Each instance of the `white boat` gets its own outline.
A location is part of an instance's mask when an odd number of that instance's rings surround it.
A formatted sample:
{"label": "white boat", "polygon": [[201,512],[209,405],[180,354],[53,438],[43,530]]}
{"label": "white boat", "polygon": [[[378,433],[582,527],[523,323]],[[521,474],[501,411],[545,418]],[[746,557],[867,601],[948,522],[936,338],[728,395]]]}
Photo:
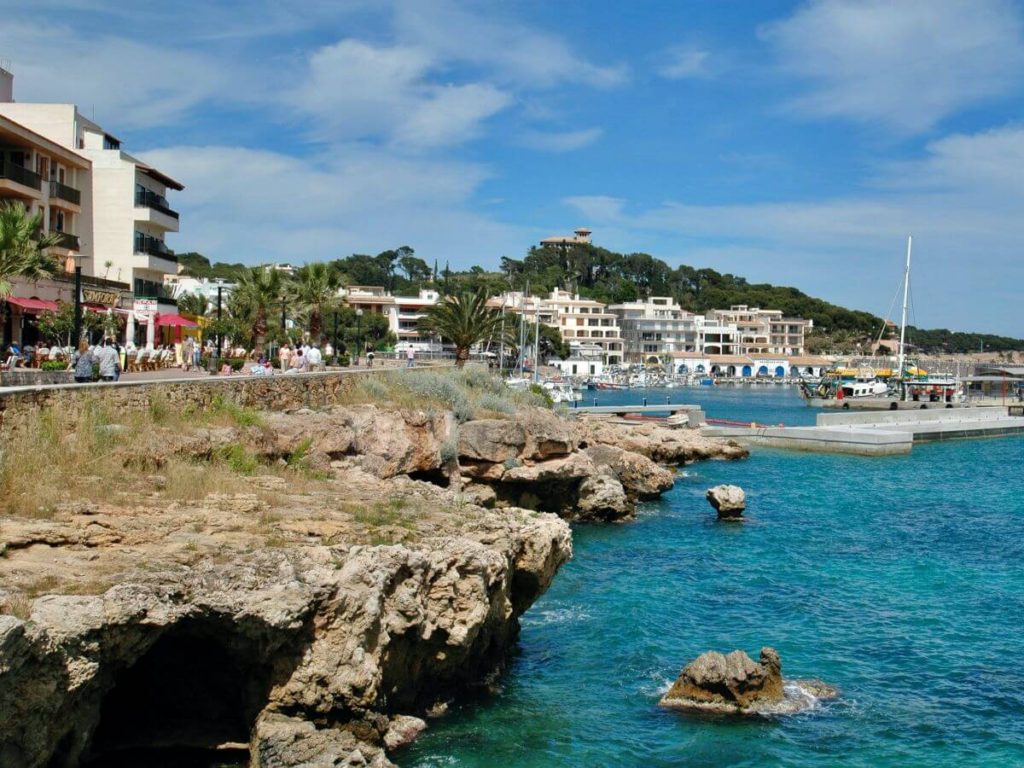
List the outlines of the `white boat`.
{"label": "white boat", "polygon": [[582,393],[574,388],[567,382],[546,381],[542,386],[551,398],[554,403],[570,403],[577,402],[582,400]]}
{"label": "white boat", "polygon": [[840,388],[844,399],[849,398],[871,397],[873,398],[884,397],[889,393],[889,389],[888,385],[880,381],[855,381],[842,384]]}

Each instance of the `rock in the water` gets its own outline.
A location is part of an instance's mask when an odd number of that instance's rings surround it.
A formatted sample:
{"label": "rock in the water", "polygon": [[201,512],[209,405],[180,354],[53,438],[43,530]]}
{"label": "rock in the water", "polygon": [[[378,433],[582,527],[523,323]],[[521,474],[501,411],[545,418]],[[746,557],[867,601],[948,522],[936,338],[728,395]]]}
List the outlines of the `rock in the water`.
{"label": "rock in the water", "polygon": [[780,657],[772,647],[761,648],[760,661],[755,663],[744,651],[737,650],[725,655],[713,651],[704,653],[685,667],[676,681],[658,704],[664,707],[684,710],[728,714],[755,714],[784,700],[784,693]]}
{"label": "rock in the water", "polygon": [[718,513],[719,519],[728,520],[742,520],[742,516],[745,509],[745,494],[742,488],[734,485],[719,485],[708,490],[706,496],[708,500]]}
{"label": "rock in the water", "polygon": [[397,749],[414,741],[427,726],[425,721],[416,717],[401,715],[393,718],[383,738],[384,744],[389,751]]}

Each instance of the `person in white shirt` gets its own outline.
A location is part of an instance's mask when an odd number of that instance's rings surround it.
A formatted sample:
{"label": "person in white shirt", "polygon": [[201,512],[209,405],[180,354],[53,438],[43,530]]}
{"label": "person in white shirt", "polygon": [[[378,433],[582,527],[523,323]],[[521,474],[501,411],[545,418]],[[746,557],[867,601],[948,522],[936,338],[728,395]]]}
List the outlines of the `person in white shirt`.
{"label": "person in white shirt", "polygon": [[307,360],[308,370],[313,371],[317,371],[321,370],[323,358],[319,348],[315,346],[310,346],[306,354]]}

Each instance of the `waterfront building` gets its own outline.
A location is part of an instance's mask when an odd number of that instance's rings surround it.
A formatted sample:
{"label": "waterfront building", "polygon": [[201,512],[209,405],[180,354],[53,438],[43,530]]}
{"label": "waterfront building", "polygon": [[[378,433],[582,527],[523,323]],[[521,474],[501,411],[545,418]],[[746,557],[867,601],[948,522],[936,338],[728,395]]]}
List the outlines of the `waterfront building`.
{"label": "waterfront building", "polygon": [[724,326],[735,326],[737,333],[733,349],[737,354],[804,355],[804,341],[806,332],[813,327],[813,321],[799,318],[786,318],[781,310],[769,310],[743,305],[733,305],[727,310],[714,309],[705,314],[708,320],[715,321]]}
{"label": "waterfront building", "polygon": [[624,360],[631,363],[655,363],[678,352],[695,352],[702,349],[701,336],[696,315],[683,309],[670,297],[656,297],[612,305],[607,309],[618,317],[624,344]]}
{"label": "waterfront building", "polygon": [[[182,183],[124,151],[118,138],[82,114],[74,104],[26,103],[13,101],[13,75],[0,69],[0,117],[20,125],[70,153],[89,161],[83,165],[74,165],[65,153],[55,165],[32,167],[33,172],[50,180],[50,207],[63,212],[65,229],[69,226],[68,213],[73,213],[71,234],[76,235],[79,258],[84,275],[130,285],[135,300],[132,320],[148,325],[146,340],[152,342],[160,314],[176,314],[176,305],[164,285],[164,275],[177,274],[177,259],[164,240],[168,233],[178,232],[180,217],[167,200],[168,190],[183,190]],[[54,188],[59,205],[53,205]],[[77,206],[77,210],[68,209],[68,202]]]}
{"label": "waterfront building", "polygon": [[[40,341],[36,321],[41,312],[58,310],[58,302],[74,303],[74,269],[82,249],[80,232],[86,216],[82,191],[88,182],[91,160],[19,122],[0,113],[0,203],[11,201],[22,204],[31,215],[40,215],[43,233],[59,233],[59,241],[50,252],[64,268],[64,274],[40,280],[14,279],[12,295],[6,300],[6,311],[3,317],[3,339],[8,343],[13,341],[25,345],[33,345]],[[90,275],[83,275],[81,297],[85,309],[100,312],[130,312],[132,297],[129,284]],[[0,99],[10,96],[12,77],[4,70],[0,70]]]}
{"label": "waterfront building", "polygon": [[350,286],[342,291],[346,304],[365,313],[380,314],[387,318],[390,331],[395,334],[403,349],[407,346],[424,350],[437,348],[436,340],[423,335],[419,329],[419,322],[425,315],[425,309],[441,300],[438,291],[431,289],[421,289],[417,296],[398,296],[387,293],[382,286]]}
{"label": "waterfront building", "polygon": [[605,365],[621,364],[624,360],[624,342],[620,332],[618,316],[602,303],[556,288],[546,297],[526,296],[521,292],[510,292],[490,300],[489,305],[522,315],[530,323],[539,317],[539,322],[557,328],[565,342],[569,345],[572,357],[584,359],[598,359]]}
{"label": "waterfront building", "polygon": [[188,294],[205,297],[211,306],[215,306],[219,289],[223,303],[236,287],[236,283],[217,278],[200,278],[183,275],[165,275],[164,280],[165,291],[176,301]]}
{"label": "waterfront building", "polygon": [[756,380],[808,377],[813,379],[821,376],[830,366],[831,362],[825,358],[808,356],[742,355],[729,354],[677,353],[672,356],[672,369],[679,374],[705,375],[711,378],[745,379]]}

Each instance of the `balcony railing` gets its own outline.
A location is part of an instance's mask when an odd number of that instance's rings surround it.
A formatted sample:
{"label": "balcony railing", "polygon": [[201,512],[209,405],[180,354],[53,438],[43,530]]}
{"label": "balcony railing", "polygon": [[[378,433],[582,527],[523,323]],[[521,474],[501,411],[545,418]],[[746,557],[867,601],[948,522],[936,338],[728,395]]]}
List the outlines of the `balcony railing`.
{"label": "balcony railing", "polygon": [[76,251],[80,250],[79,236],[63,232],[54,232],[53,234],[59,238],[55,247],[67,249]]}
{"label": "balcony railing", "polygon": [[30,187],[41,191],[42,185],[42,177],[30,170],[21,166],[15,164],[0,156],[0,178],[5,178],[15,182],[24,186]]}
{"label": "balcony railing", "polygon": [[58,198],[76,205],[81,205],[81,191],[57,181],[50,181],[49,193],[51,198]]}
{"label": "balcony railing", "polygon": [[179,219],[179,213],[170,208],[166,199],[162,196],[148,190],[136,190],[136,197],[135,202],[136,206],[147,207],[161,212],[175,219]]}
{"label": "balcony railing", "polygon": [[152,255],[172,261],[177,263],[177,257],[173,251],[167,247],[165,243],[160,239],[137,232],[135,236],[135,252]]}

